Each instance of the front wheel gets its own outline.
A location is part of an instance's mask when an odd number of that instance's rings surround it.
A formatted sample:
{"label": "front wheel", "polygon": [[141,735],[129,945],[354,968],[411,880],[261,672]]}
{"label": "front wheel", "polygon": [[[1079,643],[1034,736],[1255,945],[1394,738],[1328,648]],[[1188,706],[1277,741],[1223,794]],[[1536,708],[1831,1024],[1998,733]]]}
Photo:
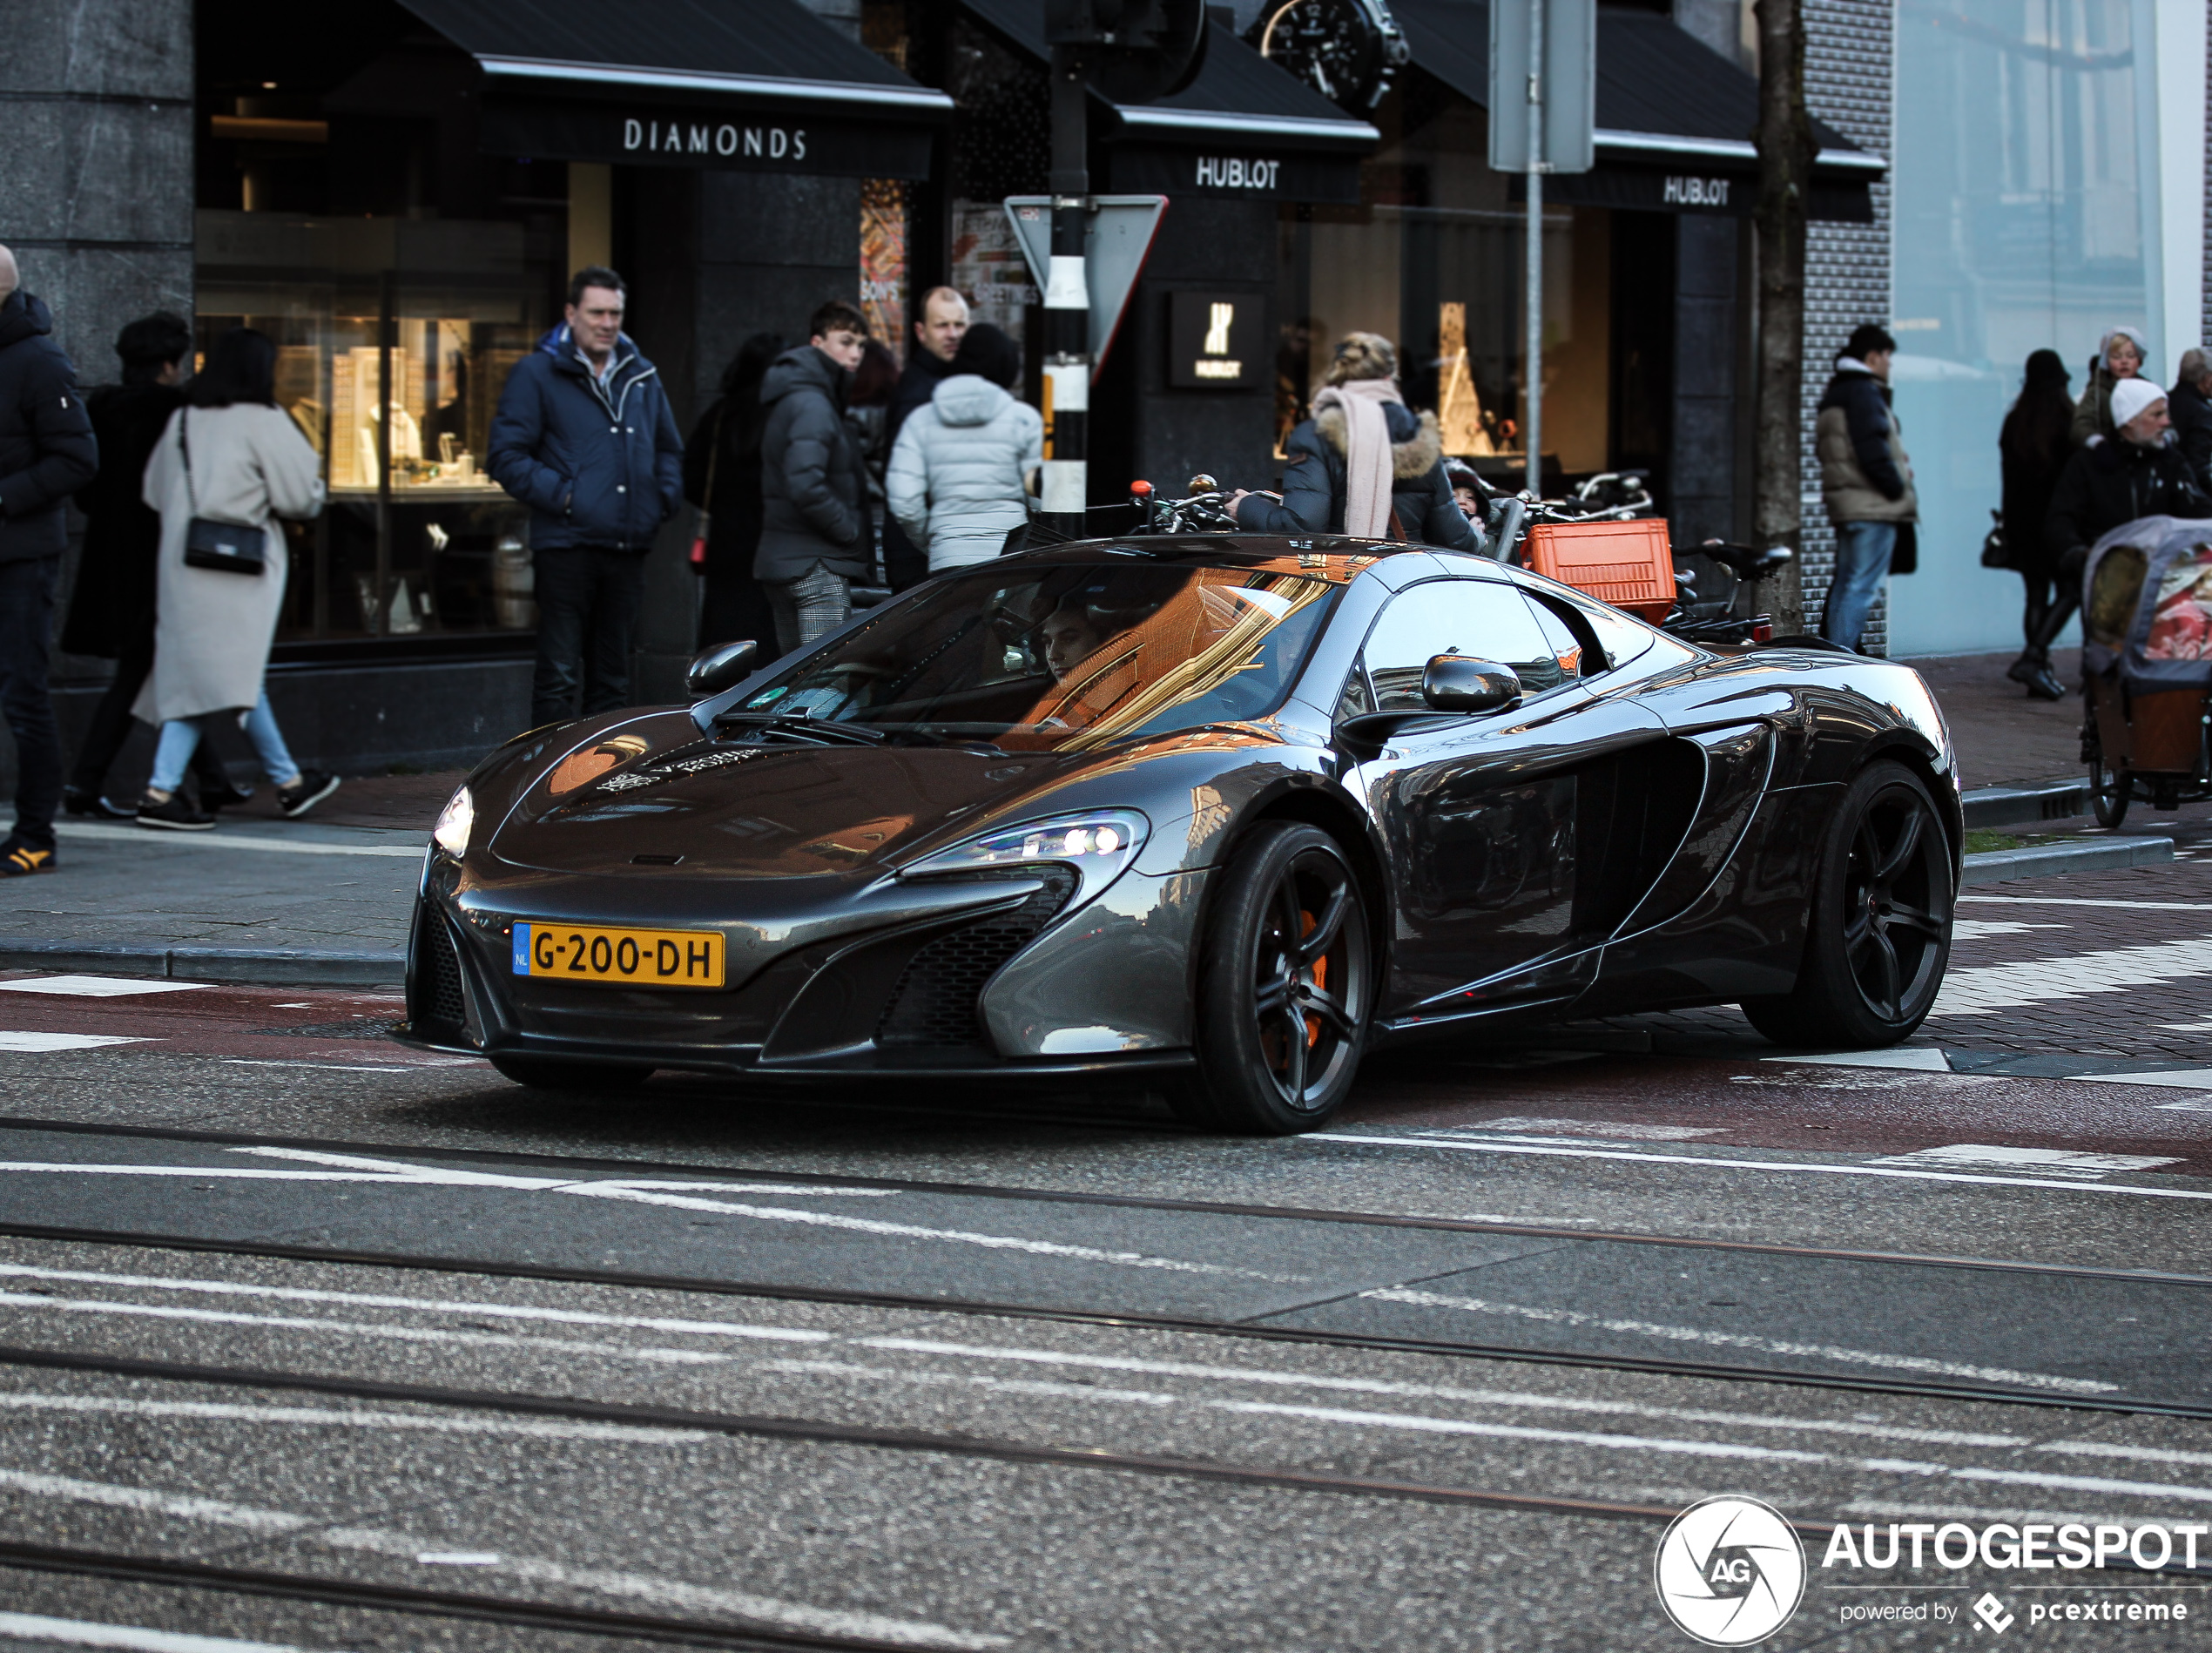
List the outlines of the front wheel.
{"label": "front wheel", "polygon": [[644,1083],[653,1070],[649,1065],[636,1063],[605,1063],[566,1061],[556,1058],[539,1056],[495,1056],[489,1058],[496,1069],[509,1080],[532,1089],[565,1092],[582,1092],[625,1090]]}
{"label": "front wheel", "polygon": [[2133,778],[2129,771],[2114,766],[2103,756],[2101,739],[2096,732],[2092,712],[2090,729],[2084,744],[2091,749],[2088,762],[2088,786],[2094,815],[2101,826],[2115,830],[2124,820],[2131,801]]}
{"label": "front wheel", "polygon": [[1196,1003],[1198,1073],[1178,1086],[1170,1098],[1186,1123],[1246,1134],[1285,1135],[1315,1129],[1338,1110],[1351,1090],[1362,1052],[1373,998],[1369,923],[1358,878],[1337,841],[1313,826],[1278,821],[1261,826],[1224,871],[1204,936]]}
{"label": "front wheel", "polygon": [[1788,995],[1743,1001],[1743,1008],[1757,1029],[1780,1044],[1869,1049],[1894,1044],[1909,1036],[1931,1010],[1943,981],[1952,933],[1953,887],[1951,848],[1931,794],[1918,775],[1900,763],[1884,759],[1869,766],[1851,784],[1840,800],[1817,862],[1804,961],[1796,988]]}

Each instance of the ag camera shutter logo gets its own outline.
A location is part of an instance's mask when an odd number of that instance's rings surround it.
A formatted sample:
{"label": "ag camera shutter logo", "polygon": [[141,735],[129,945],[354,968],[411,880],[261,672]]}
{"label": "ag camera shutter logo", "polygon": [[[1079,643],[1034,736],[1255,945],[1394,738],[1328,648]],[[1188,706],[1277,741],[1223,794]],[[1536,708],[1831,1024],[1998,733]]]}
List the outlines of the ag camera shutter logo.
{"label": "ag camera shutter logo", "polygon": [[1719,1495],[1692,1504],[1671,1521],[1659,1541],[1654,1578],[1662,1607],[1677,1628],[1704,1645],[1743,1648],[1766,1640],[1784,1627],[1803,1599],[1806,1572],[1805,1555],[1797,1535],[1779,1512],[1760,1501],[1738,1495]]}

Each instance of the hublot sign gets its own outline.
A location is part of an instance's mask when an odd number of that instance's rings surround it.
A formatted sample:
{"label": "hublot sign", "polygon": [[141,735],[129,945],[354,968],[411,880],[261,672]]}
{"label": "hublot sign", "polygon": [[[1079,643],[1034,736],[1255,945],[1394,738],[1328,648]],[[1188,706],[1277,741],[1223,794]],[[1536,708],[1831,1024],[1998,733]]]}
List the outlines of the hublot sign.
{"label": "hublot sign", "polygon": [[632,165],[780,172],[800,174],[923,179],[928,176],[932,131],[927,126],[866,117],[725,108],[706,110],[517,98],[487,99],[482,111],[482,147],[489,153]]}

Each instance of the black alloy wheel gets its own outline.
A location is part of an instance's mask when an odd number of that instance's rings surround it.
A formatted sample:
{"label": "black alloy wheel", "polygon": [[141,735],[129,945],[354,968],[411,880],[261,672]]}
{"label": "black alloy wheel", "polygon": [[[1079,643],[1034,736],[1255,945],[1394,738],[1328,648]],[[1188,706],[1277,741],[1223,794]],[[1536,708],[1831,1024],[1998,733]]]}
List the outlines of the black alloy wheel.
{"label": "black alloy wheel", "polygon": [[563,1092],[592,1092],[630,1089],[644,1083],[654,1070],[643,1063],[607,1063],[576,1061],[555,1057],[500,1055],[489,1058],[496,1069],[510,1081],[531,1089]]}
{"label": "black alloy wheel", "polygon": [[2119,827],[2126,817],[2132,799],[2133,777],[2129,770],[2112,765],[2102,752],[2101,738],[2092,710],[2084,733],[2084,748],[2087,754],[2088,778],[2087,786],[2094,814],[2099,825],[2110,830]]}
{"label": "black alloy wheel", "polygon": [[1196,1006],[1198,1072],[1170,1094],[1178,1117],[1196,1126],[1248,1134],[1284,1135],[1315,1129],[1331,1117],[1349,1094],[1362,1053],[1372,1002],[1372,961],[1366,902],[1354,872],[1336,840],[1317,827],[1277,821],[1258,827],[1221,874],[1205,933]]}
{"label": "black alloy wheel", "polygon": [[1817,861],[1804,960],[1796,988],[1789,995],[1743,1001],[1743,1008],[1758,1030],[1781,1044],[1869,1049],[1895,1043],[1910,1036],[1932,1008],[1943,981],[1952,934],[1954,888],[1951,846],[1928,788],[1917,774],[1899,762],[1881,759],[1860,773],[1841,798]]}

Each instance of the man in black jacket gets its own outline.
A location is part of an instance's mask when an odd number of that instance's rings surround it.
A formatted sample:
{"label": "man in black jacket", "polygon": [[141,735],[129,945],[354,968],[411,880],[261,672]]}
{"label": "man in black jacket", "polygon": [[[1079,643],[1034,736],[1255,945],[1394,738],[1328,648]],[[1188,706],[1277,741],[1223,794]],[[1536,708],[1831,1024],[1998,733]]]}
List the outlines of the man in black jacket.
{"label": "man in black jacket", "polygon": [[2168,408],[2176,442],[2198,487],[2212,494],[2212,364],[2204,350],[2193,347],[2184,352],[2180,361],[2177,381],[2168,394]]}
{"label": "man in black jacket", "polygon": [[644,597],[643,558],[680,502],[683,445],[657,370],[622,329],[626,300],[621,276],[601,266],[576,273],[563,326],[550,331],[509,374],[490,429],[487,469],[509,494],[529,508],[539,645],[532,692],[534,725],[575,717],[579,687],[583,716],[628,704],[631,645]]}
{"label": "man in black jacket", "polygon": [[2168,397],[2150,381],[2137,378],[2119,380],[2112,388],[2111,407],[2117,434],[2113,438],[2096,438],[2069,458],[2054,490],[2045,530],[2051,552],[2058,559],[2057,597],[2031,643],[2046,651],[2079,607],[2083,575],[2090,550],[2105,534],[2129,522],[2158,515],[2194,520],[2212,517],[2212,499],[2202,490],[2171,436]]}
{"label": "man in black jacket", "polygon": [[51,338],[52,318],[45,304],[21,289],[13,253],[0,246],[0,706],[15,739],[18,769],[15,827],[0,847],[0,873],[14,875],[51,870],[55,865],[54,813],[62,788],[62,754],[47,685],[55,580],[65,542],[64,501],[96,474],[97,447],[71,361]]}
{"label": "man in black jacket", "polygon": [[865,320],[853,304],[834,300],[819,307],[810,322],[810,342],[778,357],[765,377],[760,397],[768,412],[762,439],[763,530],[754,566],[775,610],[780,648],[789,652],[843,625],[851,616],[850,582],[867,574],[873,548],[863,461],[843,415],[853,371],[861,358],[867,335]]}
{"label": "man in black jacket", "polygon": [[[888,407],[883,450],[887,455],[895,449],[900,430],[907,418],[931,401],[938,385],[953,372],[952,363],[970,324],[969,307],[957,288],[941,285],[921,295],[919,320],[914,324],[915,341]],[[895,520],[887,516],[882,527],[883,561],[888,583],[894,592],[904,590],[928,577],[927,555],[913,545]]]}

